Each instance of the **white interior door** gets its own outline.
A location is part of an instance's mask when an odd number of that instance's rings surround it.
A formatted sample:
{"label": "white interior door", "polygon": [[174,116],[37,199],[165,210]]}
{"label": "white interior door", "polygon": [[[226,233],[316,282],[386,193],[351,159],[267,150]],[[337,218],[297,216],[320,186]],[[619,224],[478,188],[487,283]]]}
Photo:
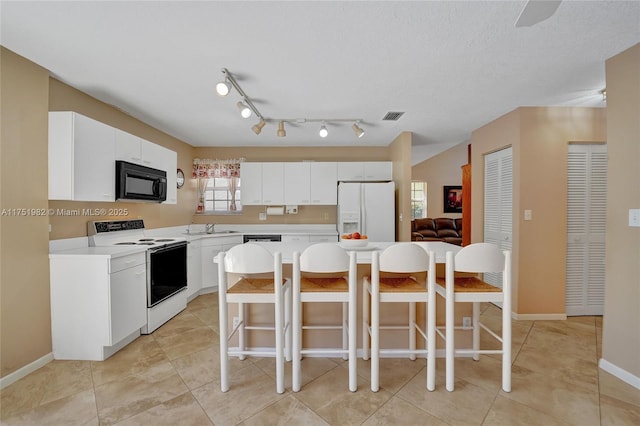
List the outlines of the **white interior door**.
{"label": "white interior door", "polygon": [[[512,225],[513,171],[512,148],[510,147],[485,156],[484,185],[484,242],[495,244],[503,250],[512,250]],[[502,273],[488,273],[483,275],[485,281],[501,288],[502,284]]]}
{"label": "white interior door", "polygon": [[605,260],[607,165],[607,153],[606,144],[570,144],[568,155],[568,187],[566,285],[566,312],[568,316],[587,315],[602,315],[604,306]]}

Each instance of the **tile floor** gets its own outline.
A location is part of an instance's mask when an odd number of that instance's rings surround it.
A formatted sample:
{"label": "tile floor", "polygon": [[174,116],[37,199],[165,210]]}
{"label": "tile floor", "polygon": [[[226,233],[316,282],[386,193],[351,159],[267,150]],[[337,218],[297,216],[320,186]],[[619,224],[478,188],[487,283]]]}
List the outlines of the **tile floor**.
{"label": "tile floor", "polygon": [[[181,313],[151,335],[143,336],[104,362],[54,361],[1,391],[1,425],[276,425],[463,425],[640,425],[640,391],[597,368],[601,347],[602,317],[577,317],[562,321],[513,321],[513,376],[511,394],[501,391],[499,356],[483,356],[479,362],[460,358],[456,360],[456,390],[451,394],[444,389],[444,360],[437,359],[437,389],[433,393],[425,390],[425,360],[381,359],[381,390],[374,394],[369,389],[369,363],[359,359],[359,390],[354,393],[348,392],[346,363],[340,359],[308,358],[303,361],[303,389],[298,393],[290,392],[290,368],[287,364],[287,390],[282,396],[275,392],[273,359],[231,360],[230,365],[231,391],[220,393],[217,321],[217,294],[199,296]],[[483,308],[483,320],[499,324],[500,310],[486,304]]]}

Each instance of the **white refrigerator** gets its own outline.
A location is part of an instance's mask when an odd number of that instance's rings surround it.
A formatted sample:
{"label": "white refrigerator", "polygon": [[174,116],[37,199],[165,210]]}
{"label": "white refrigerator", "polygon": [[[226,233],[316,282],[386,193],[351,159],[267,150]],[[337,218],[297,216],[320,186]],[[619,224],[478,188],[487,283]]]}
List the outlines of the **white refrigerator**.
{"label": "white refrigerator", "polygon": [[388,242],[395,241],[395,187],[394,182],[338,182],[338,231],[340,235],[356,232],[367,235],[370,242]]}

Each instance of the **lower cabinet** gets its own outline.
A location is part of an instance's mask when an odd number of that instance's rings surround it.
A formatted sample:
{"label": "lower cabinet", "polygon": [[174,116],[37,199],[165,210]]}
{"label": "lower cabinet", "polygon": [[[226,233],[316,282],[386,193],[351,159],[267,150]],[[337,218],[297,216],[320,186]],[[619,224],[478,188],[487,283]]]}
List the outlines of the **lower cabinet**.
{"label": "lower cabinet", "polygon": [[242,235],[229,237],[221,237],[203,238],[201,241],[202,245],[201,250],[201,259],[202,265],[201,269],[202,273],[202,288],[203,292],[213,291],[217,290],[218,282],[218,265],[212,260],[221,252],[227,250],[238,244],[242,244]]}
{"label": "lower cabinet", "polygon": [[187,300],[189,301],[196,297],[202,286],[202,279],[201,240],[194,240],[189,242],[187,249]]}
{"label": "lower cabinet", "polygon": [[139,329],[146,324],[146,263],[145,252],[111,259],[108,255],[75,256],[71,255],[50,255],[51,314],[53,355],[55,359],[70,360],[104,360],[141,334]]}

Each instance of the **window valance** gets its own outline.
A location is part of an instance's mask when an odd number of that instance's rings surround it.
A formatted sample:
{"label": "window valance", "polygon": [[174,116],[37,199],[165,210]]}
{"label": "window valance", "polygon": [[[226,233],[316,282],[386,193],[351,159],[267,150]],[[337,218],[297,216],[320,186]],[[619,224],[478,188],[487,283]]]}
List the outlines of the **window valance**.
{"label": "window valance", "polygon": [[240,177],[240,169],[241,163],[245,160],[244,158],[232,159],[226,159],[222,160],[218,159],[203,159],[195,158],[193,161],[193,172],[192,174],[193,178],[208,178],[231,177]]}

